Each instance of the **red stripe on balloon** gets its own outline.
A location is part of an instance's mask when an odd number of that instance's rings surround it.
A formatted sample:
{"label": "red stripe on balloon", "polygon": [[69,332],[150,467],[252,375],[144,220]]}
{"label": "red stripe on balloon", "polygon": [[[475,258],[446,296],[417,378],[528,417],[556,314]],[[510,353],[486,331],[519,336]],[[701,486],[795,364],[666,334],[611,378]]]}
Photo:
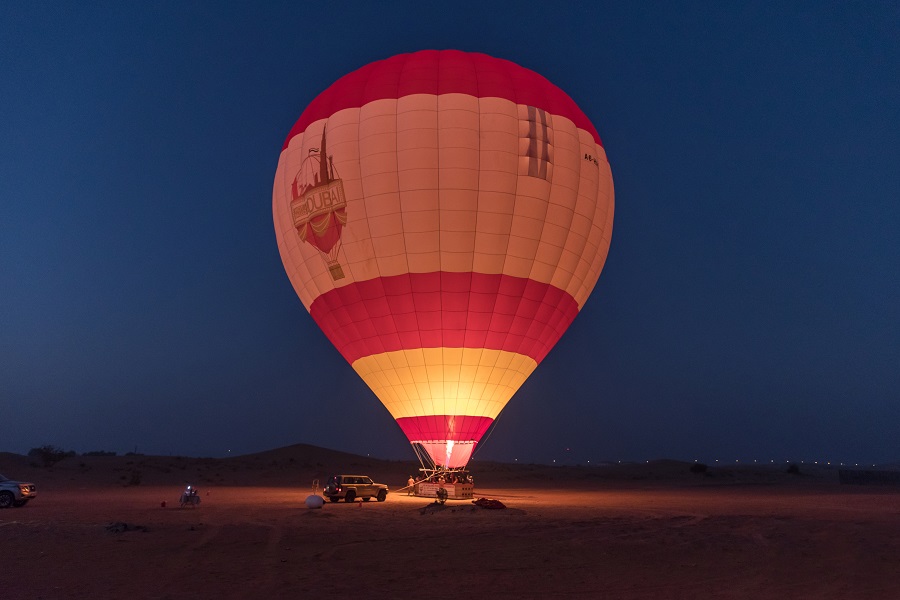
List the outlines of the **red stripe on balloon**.
{"label": "red stripe on balloon", "polygon": [[430,415],[414,417],[404,417],[396,419],[404,433],[411,442],[422,441],[440,441],[451,440],[455,442],[479,441],[493,422],[493,418],[476,416],[440,415]]}
{"label": "red stripe on balloon", "polygon": [[453,50],[428,50],[407,54],[403,54],[369,64],[339,79],[311,102],[294,125],[284,144],[285,149],[293,137],[303,132],[313,122],[328,117],[341,110],[361,107],[375,100],[394,99],[413,94],[427,94],[436,95],[454,93],[466,94],[479,98],[494,97],[506,99],[518,104],[532,106],[569,119],[579,128],[590,133],[598,144],[602,145],[599,135],[588,118],[568,95],[542,76],[512,62],[477,53],[469,53]]}
{"label": "red stripe on balloon", "polygon": [[360,358],[392,351],[426,348],[482,348],[512,352],[529,356],[539,364],[563,334],[578,313],[577,303],[569,293],[548,284],[502,274],[433,272],[429,273],[411,273],[357,282],[328,291],[315,299],[310,308],[310,314],[345,359],[351,364]]}

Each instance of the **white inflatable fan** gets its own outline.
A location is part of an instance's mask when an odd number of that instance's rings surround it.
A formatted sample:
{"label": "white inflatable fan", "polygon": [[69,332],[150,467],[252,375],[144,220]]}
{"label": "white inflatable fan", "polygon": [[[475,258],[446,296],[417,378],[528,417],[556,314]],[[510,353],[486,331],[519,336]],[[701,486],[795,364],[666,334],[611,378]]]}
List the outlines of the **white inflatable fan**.
{"label": "white inflatable fan", "polygon": [[319,494],[319,482],[317,479],[313,481],[312,490],[312,494],[307,497],[305,501],[306,507],[310,509],[322,509],[325,503],[325,499]]}

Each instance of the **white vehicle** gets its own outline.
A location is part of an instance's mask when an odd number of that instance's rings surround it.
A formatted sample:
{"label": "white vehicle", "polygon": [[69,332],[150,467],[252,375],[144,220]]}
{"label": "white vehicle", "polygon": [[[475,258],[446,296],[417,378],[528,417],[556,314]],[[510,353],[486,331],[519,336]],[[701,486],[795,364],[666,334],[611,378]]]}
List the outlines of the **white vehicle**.
{"label": "white vehicle", "polygon": [[36,488],[35,484],[28,482],[20,482],[11,480],[0,474],[0,508],[19,507],[23,506],[30,500],[36,496]]}

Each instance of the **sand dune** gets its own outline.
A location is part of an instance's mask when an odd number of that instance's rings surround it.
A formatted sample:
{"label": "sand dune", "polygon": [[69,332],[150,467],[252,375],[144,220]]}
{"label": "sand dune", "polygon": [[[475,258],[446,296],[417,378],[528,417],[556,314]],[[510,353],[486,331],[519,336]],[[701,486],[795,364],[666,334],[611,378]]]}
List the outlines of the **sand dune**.
{"label": "sand dune", "polygon": [[[834,470],[824,469],[789,476],[782,467],[712,469],[706,474],[691,473],[686,462],[660,461],[647,464],[564,467],[484,463],[474,465],[477,493],[502,500],[507,510],[485,510],[466,502],[450,502],[440,509],[427,500],[394,493],[383,503],[329,504],[317,512],[303,507],[312,480],[333,472],[361,471],[397,489],[415,466],[412,462],[384,461],[300,445],[252,455],[222,459],[137,456],[69,458],[48,469],[31,465],[28,457],[0,453],[0,473],[37,482],[41,495],[25,508],[0,510],[0,541],[5,549],[0,579],[8,597],[57,598],[303,598],[319,595],[382,598],[407,595],[519,598],[900,598],[897,557],[900,553],[900,488],[838,485]],[[202,503],[196,508],[175,508],[183,484],[199,485]]]}
{"label": "sand dune", "polygon": [[[333,473],[359,472],[368,474],[394,488],[402,487],[410,474],[416,474],[420,464],[413,461],[389,461],[301,444],[256,453],[225,458],[202,458],[175,456],[131,455],[111,456],[78,456],[68,457],[48,468],[40,465],[36,459],[11,453],[0,453],[0,473],[15,473],[18,479],[37,479],[50,488],[78,485],[145,485],[271,486],[309,487],[315,479],[322,481]],[[803,464],[801,476],[786,474],[785,465],[734,465],[726,467],[712,467],[704,474],[690,473],[691,463],[671,460],[658,460],[645,463],[603,463],[592,466],[554,466],[534,464],[513,464],[484,461],[472,462],[470,467],[481,485],[511,485],[521,481],[529,486],[552,487],[559,481],[578,481],[580,485],[666,482],[671,485],[697,485],[712,486],[742,483],[781,484],[837,483],[837,469]]]}

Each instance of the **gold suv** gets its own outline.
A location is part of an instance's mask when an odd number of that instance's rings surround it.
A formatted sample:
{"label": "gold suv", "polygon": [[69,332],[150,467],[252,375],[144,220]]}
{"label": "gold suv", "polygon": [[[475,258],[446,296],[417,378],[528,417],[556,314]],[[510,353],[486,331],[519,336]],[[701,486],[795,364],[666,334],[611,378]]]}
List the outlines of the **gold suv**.
{"label": "gold suv", "polygon": [[328,481],[322,493],[332,502],[337,502],[342,498],[347,502],[353,502],[358,497],[367,502],[374,497],[380,502],[385,501],[388,491],[387,485],[373,482],[370,477],[362,475],[333,475]]}

